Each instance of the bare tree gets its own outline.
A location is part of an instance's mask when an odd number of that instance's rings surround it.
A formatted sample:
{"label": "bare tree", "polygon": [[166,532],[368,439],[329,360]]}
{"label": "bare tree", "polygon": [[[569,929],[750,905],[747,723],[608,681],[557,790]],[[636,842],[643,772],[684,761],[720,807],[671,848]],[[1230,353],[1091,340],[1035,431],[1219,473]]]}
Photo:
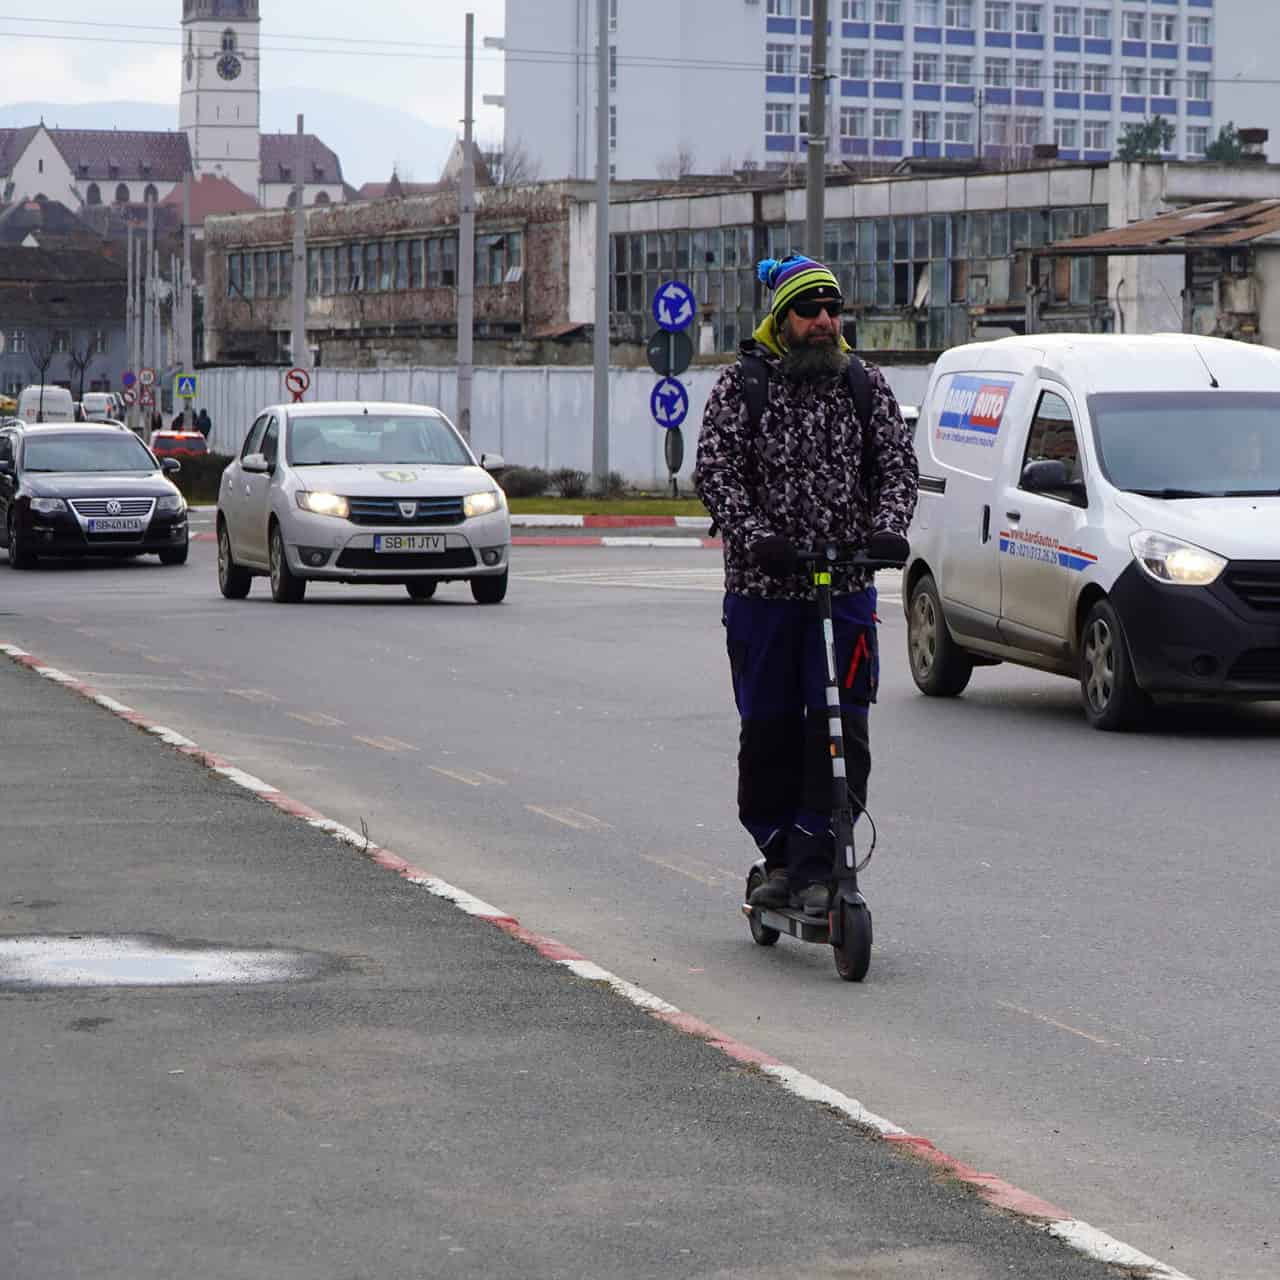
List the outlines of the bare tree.
{"label": "bare tree", "polygon": [[85,379],[88,370],[95,360],[94,344],[92,335],[86,335],[81,346],[71,346],[68,352],[68,357],[74,376],[77,380],[77,400],[83,401]]}
{"label": "bare tree", "polygon": [[672,181],[688,176],[694,172],[695,156],[693,148],[687,142],[682,142],[675,151],[659,159],[657,163],[657,172],[660,179]]}
{"label": "bare tree", "polygon": [[28,350],[28,356],[39,377],[40,395],[36,421],[43,421],[43,389],[47,380],[47,374],[56,354],[51,337],[42,342],[36,342],[29,345]]}
{"label": "bare tree", "polygon": [[537,160],[522,141],[518,138],[505,145],[501,140],[492,139],[479,143],[479,150],[488,169],[491,186],[513,186],[537,183],[541,178],[541,170]]}

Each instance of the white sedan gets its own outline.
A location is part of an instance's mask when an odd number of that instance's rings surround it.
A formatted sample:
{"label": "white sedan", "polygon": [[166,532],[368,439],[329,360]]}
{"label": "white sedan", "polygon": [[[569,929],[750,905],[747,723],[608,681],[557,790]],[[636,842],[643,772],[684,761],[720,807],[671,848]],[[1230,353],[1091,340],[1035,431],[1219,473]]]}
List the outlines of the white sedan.
{"label": "white sedan", "polygon": [[477,603],[497,604],[506,596],[511,524],[503,491],[489,472],[504,465],[499,454],[478,458],[442,412],[427,406],[373,402],[320,402],[264,408],[249,431],[239,454],[223,472],[217,503],[218,580],[223,597],[244,599],[255,575],[269,575],[273,600],[284,603],[302,601],[308,580],[403,585],[414,600],[430,599],[440,581],[466,580]]}

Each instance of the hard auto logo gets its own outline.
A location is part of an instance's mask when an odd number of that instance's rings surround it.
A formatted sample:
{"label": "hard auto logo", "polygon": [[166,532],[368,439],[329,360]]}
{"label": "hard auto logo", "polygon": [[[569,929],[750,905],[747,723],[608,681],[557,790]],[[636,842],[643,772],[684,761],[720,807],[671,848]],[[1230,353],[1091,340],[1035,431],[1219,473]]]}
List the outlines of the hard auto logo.
{"label": "hard auto logo", "polygon": [[406,519],[410,519],[416,514],[417,506],[416,502],[400,502],[398,505],[401,516]]}
{"label": "hard auto logo", "polygon": [[107,501],[106,506],[106,512],[110,515],[119,515],[122,509],[121,504],[119,500],[112,499]]}

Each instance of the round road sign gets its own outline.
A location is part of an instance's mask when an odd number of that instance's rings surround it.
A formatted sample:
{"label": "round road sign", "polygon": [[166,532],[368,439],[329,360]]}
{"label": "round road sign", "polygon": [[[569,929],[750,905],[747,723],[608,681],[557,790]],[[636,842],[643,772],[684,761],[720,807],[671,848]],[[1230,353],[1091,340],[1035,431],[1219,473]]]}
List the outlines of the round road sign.
{"label": "round road sign", "polygon": [[655,373],[664,378],[676,376],[688,370],[693,354],[693,344],[689,335],[683,331],[676,332],[659,329],[649,340],[646,351],[648,362]]}
{"label": "round road sign", "polygon": [[[131,382],[126,387],[122,394],[122,398],[126,406],[132,406],[137,402],[138,394]],[[129,375],[131,379],[133,375]]]}
{"label": "round road sign", "polygon": [[139,380],[144,387],[151,387],[155,382],[156,378],[155,369],[147,367],[141,370],[139,374]]}

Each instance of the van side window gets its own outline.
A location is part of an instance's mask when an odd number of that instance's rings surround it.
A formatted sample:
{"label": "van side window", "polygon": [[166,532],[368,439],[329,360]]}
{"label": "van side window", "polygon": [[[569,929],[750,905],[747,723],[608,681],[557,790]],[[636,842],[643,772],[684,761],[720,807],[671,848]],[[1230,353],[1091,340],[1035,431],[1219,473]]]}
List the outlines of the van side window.
{"label": "van side window", "polygon": [[1062,396],[1046,390],[1041,396],[1031,425],[1023,467],[1032,462],[1046,460],[1060,460],[1066,467],[1069,481],[1078,481],[1083,479],[1079,458],[1079,448],[1070,408]]}
{"label": "van side window", "polygon": [[0,461],[14,461],[14,456],[13,439],[10,433],[0,433]]}

